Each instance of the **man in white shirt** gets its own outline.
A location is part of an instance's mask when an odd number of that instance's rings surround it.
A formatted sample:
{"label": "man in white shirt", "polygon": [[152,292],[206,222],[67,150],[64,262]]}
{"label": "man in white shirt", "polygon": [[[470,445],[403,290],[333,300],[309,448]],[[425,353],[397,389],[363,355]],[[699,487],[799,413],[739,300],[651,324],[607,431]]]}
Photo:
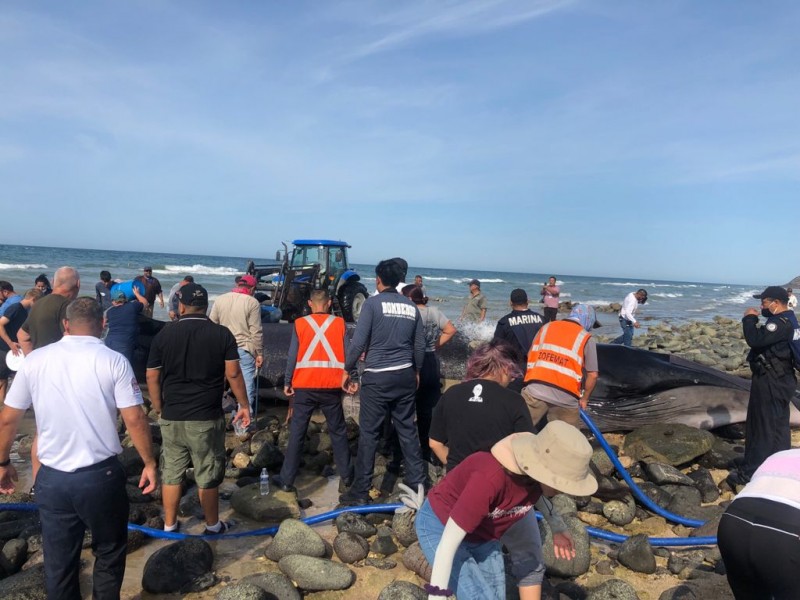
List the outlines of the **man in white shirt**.
{"label": "man in white shirt", "polygon": [[145,465],[138,485],[145,494],[154,492],[157,482],[157,466],[153,454],[148,420],[142,409],[142,396],[130,364],[124,356],[106,347],[101,340],[103,314],[94,297],[80,297],[67,306],[63,339],[30,353],[25,359],[6,398],[0,418],[0,494],[14,493],[17,474],[9,456],[19,423],[28,408],[34,407],[38,433],[38,456],[42,464],[36,477],[36,496],[42,527],[45,581],[48,599],[81,598],[79,582],[80,555],[86,527],[91,531],[94,556],[93,596],[97,598],[119,598],[125,567],[129,505],[125,487],[127,475],[116,455],[122,451],[117,430],[117,409],[121,415],[133,442]]}
{"label": "man in white shirt", "polygon": [[622,344],[629,347],[632,346],[632,342],[634,333],[634,328],[639,328],[640,324],[635,319],[635,314],[639,304],[645,304],[648,296],[647,291],[643,289],[639,289],[638,291],[630,293],[625,297],[622,307],[619,313],[619,320],[622,330],[622,334],[610,343],[617,344]]}

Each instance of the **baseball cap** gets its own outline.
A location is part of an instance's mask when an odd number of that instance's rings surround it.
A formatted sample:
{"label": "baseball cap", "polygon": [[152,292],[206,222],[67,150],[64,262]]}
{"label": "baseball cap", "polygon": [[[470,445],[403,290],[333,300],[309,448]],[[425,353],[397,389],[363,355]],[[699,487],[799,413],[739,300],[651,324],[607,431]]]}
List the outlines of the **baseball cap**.
{"label": "baseball cap", "polygon": [[127,297],[124,291],[117,291],[114,295],[113,300],[119,302],[125,302],[127,301]]}
{"label": "baseball cap", "polygon": [[757,299],[763,299],[768,298],[777,300],[783,303],[787,303],[789,298],[788,293],[783,287],[777,286],[769,286],[760,294],[754,294],[753,297]]}
{"label": "baseball cap", "polygon": [[200,284],[188,283],[179,289],[177,293],[182,304],[189,306],[194,306],[199,307],[208,306],[208,293]]}
{"label": "baseball cap", "polygon": [[144,268],[143,266],[143,271],[153,271],[152,266],[145,266]]}
{"label": "baseball cap", "polygon": [[255,287],[257,283],[255,278],[251,275],[242,275],[238,282],[238,285],[243,286],[251,287]]}
{"label": "baseball cap", "polygon": [[510,301],[512,304],[519,305],[528,303],[528,298],[527,294],[525,290],[520,288],[512,290],[510,297]]}
{"label": "baseball cap", "polygon": [[473,285],[473,284],[480,288],[481,285],[479,280],[477,279],[473,279],[471,280],[470,280],[468,285]]}

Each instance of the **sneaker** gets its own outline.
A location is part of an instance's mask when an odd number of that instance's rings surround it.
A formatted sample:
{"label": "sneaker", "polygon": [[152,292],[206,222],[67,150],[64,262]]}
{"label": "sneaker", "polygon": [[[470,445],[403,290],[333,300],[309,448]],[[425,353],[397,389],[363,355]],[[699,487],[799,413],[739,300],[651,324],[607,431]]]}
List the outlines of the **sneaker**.
{"label": "sneaker", "polygon": [[285,492],[296,493],[296,489],[294,485],[287,484],[281,479],[279,475],[273,475],[270,479],[271,484],[275,486],[281,490]]}
{"label": "sneaker", "polygon": [[181,523],[178,519],[178,521],[176,521],[176,525],[175,529],[169,530],[164,529],[165,534],[166,533],[179,533],[181,529]]}
{"label": "sneaker", "polygon": [[225,522],[227,521],[220,521],[221,527],[219,531],[210,531],[206,525],[203,535],[212,536],[221,535],[225,533],[235,525],[232,521]]}
{"label": "sneaker", "polygon": [[737,486],[745,486],[749,483],[750,479],[737,470],[733,470],[728,475],[725,480],[732,489],[736,490]]}

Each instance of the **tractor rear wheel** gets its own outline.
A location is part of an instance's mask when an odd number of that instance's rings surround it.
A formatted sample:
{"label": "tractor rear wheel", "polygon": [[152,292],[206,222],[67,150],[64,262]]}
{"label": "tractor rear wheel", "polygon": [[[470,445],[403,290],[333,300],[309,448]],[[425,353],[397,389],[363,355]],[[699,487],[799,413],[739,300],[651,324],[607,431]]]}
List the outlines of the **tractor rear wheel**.
{"label": "tractor rear wheel", "polygon": [[363,284],[356,282],[347,284],[340,292],[339,298],[343,316],[346,322],[350,322],[354,323],[358,321],[363,304],[368,297],[368,292],[366,288]]}

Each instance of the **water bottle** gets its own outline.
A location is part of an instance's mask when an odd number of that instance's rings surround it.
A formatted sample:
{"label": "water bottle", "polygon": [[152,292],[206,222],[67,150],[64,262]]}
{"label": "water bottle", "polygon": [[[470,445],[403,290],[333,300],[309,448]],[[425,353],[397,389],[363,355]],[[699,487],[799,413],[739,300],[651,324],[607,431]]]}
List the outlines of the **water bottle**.
{"label": "water bottle", "polygon": [[262,468],[260,476],[260,495],[265,496],[269,495],[270,491],[270,487],[269,476],[268,472],[266,468]]}
{"label": "water bottle", "polygon": [[244,434],[245,430],[240,421],[234,421],[237,414],[237,408],[233,408],[231,415],[231,422],[233,426],[235,435],[240,436]]}

